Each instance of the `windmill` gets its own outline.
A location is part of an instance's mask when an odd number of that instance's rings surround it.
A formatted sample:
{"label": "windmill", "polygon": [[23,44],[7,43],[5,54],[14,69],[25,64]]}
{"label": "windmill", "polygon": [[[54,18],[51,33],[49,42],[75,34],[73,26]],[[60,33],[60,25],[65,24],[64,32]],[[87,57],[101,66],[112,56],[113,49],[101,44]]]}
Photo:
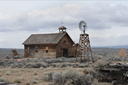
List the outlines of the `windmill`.
{"label": "windmill", "polygon": [[82,57],[88,57],[88,61],[89,59],[89,53],[91,55],[92,61],[93,62],[92,52],[90,44],[89,35],[90,34],[86,34],[85,31],[87,29],[87,25],[85,21],[80,21],[79,26],[79,28],[82,33],[80,34],[79,45],[77,49],[77,53],[76,58],[77,61],[77,57],[79,56],[80,53],[81,55],[80,54],[81,58],[81,63],[82,61]]}

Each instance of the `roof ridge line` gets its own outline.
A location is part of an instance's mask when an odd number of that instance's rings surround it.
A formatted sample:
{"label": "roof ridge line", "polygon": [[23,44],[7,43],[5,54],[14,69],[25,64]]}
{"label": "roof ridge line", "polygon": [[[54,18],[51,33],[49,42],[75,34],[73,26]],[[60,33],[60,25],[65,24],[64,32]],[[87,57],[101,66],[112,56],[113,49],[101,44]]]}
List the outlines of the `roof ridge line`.
{"label": "roof ridge line", "polygon": [[[55,37],[53,41],[58,37],[58,35],[56,38]],[[64,34],[63,37],[66,33],[66,32],[62,34]],[[59,34],[60,34],[60,33],[59,32]]]}
{"label": "roof ridge line", "polygon": [[[58,33],[47,33],[46,35],[49,34],[60,34]],[[46,34],[30,34],[33,35],[44,35]]]}

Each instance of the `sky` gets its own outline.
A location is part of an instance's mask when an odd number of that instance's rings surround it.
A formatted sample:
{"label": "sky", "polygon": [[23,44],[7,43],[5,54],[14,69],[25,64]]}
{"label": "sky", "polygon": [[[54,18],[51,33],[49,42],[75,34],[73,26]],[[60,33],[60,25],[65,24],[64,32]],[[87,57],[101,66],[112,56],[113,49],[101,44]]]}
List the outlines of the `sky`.
{"label": "sky", "polygon": [[32,34],[57,33],[59,32],[58,28],[63,25],[67,28],[67,31],[70,36],[75,43],[78,43],[81,31],[79,29],[79,22],[82,20],[86,22],[87,24],[87,29],[85,33],[89,34],[90,42],[91,46],[111,46],[124,45],[128,45],[128,1],[124,0],[78,0],[80,1],[74,0],[61,0],[63,1],[55,0],[47,0],[49,1],[42,0],[44,1],[38,0],[26,0],[28,1],[22,0],[0,0],[0,48],[23,48],[25,47],[21,44]]}

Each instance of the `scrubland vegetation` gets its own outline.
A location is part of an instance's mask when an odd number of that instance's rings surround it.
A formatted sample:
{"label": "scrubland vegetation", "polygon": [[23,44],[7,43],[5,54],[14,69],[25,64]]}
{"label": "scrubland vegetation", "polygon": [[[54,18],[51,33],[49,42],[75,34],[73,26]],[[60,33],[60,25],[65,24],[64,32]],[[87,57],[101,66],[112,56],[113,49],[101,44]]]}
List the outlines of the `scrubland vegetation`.
{"label": "scrubland vegetation", "polygon": [[[6,83],[5,85],[13,84],[18,85],[112,85],[109,83],[99,83],[97,80],[98,76],[99,78],[99,74],[98,71],[94,68],[99,68],[111,63],[119,61],[123,62],[127,62],[128,60],[128,56],[124,57],[123,58],[118,56],[118,51],[109,51],[111,52],[105,51],[99,51],[95,49],[93,53],[94,63],[92,63],[90,58],[89,63],[84,61],[87,61],[87,58],[83,58],[83,62],[81,64],[80,62],[80,58],[78,58],[78,62],[76,62],[76,58],[66,58],[64,57],[53,59],[46,57],[48,58],[22,58],[22,53],[21,51],[20,58],[18,55],[15,59],[15,57],[12,57],[12,53],[9,57],[9,55],[0,55],[1,59],[0,60],[0,82],[2,83]],[[17,59],[17,58],[19,58],[21,59]]]}

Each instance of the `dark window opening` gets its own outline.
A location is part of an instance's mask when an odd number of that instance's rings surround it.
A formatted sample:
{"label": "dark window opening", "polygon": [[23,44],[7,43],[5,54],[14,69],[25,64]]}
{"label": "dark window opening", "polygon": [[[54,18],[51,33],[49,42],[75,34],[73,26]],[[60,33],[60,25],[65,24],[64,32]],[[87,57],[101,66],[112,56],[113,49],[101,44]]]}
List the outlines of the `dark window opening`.
{"label": "dark window opening", "polygon": [[38,53],[38,48],[36,46],[36,53]]}
{"label": "dark window opening", "polygon": [[48,53],[48,47],[46,47],[46,53]]}
{"label": "dark window opening", "polygon": [[64,45],[66,42],[66,40],[64,40]]}
{"label": "dark window opening", "polygon": [[78,44],[75,46],[78,47]]}
{"label": "dark window opening", "polygon": [[29,46],[28,48],[28,54],[29,52]]}
{"label": "dark window opening", "polygon": [[48,50],[46,50],[46,53],[48,53]]}

